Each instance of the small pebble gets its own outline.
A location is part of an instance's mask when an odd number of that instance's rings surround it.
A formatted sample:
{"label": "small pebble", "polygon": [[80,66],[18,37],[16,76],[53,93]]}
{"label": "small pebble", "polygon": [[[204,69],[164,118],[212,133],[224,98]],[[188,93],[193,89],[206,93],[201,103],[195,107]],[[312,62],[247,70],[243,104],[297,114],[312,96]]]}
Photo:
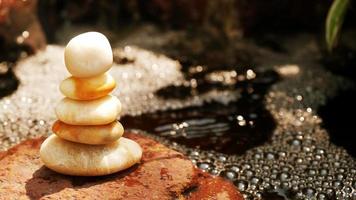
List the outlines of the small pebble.
{"label": "small pebble", "polygon": [[106,96],[116,87],[116,83],[113,77],[109,73],[105,73],[98,76],[88,78],[84,78],[70,77],[62,81],[60,85],[60,90],[64,96],[72,99],[79,100],[91,100]]}
{"label": "small pebble", "polygon": [[124,129],[120,122],[115,121],[109,124],[105,125],[95,125],[97,126],[89,125],[72,125],[66,124],[58,120],[57,120],[52,127],[52,131],[59,137],[66,140],[79,143],[96,145],[112,143],[121,137],[124,133]]}
{"label": "small pebble", "polygon": [[113,61],[113,55],[112,51],[111,46],[108,40],[103,34],[96,32],[88,32],[79,35],[71,39],[67,45],[65,49],[64,58],[66,67],[71,74],[76,77],[91,77],[99,75],[109,70],[112,65]]}
{"label": "small pebble", "polygon": [[116,120],[121,111],[121,103],[117,97],[110,95],[98,99],[89,101],[84,101],[74,100],[67,98],[62,99],[56,107],[55,110],[58,119],[63,122],[68,124],[75,125],[102,125],[110,123]]}

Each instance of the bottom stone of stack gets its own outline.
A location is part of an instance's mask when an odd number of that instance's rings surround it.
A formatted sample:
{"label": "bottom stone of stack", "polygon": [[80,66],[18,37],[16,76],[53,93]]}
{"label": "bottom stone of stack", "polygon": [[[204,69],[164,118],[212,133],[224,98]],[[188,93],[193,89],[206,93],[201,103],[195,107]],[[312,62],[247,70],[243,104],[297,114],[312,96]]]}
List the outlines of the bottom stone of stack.
{"label": "bottom stone of stack", "polygon": [[124,133],[124,129],[120,122],[115,121],[111,123],[104,125],[70,125],[57,120],[53,125],[52,130],[57,136],[63,139],[79,143],[95,145],[99,145],[108,144],[118,140]]}
{"label": "bottom stone of stack", "polygon": [[105,145],[92,145],[76,143],[62,139],[55,135],[50,135],[43,143],[40,150],[40,156],[46,167],[63,174],[81,176],[97,176],[110,174],[129,168],[140,161],[142,154],[142,149],[135,141],[122,137],[115,142]]}

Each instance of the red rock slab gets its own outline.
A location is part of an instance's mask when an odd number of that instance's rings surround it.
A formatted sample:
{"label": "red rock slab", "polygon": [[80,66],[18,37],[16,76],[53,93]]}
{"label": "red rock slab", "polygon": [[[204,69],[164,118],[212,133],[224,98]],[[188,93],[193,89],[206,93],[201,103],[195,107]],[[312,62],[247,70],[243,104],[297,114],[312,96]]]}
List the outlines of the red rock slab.
{"label": "red rock slab", "polygon": [[39,157],[39,148],[45,137],[27,140],[5,152],[0,153],[0,200],[7,199],[28,199],[32,200],[47,199],[123,199],[127,200],[134,199],[187,199],[191,200],[204,199],[233,199],[240,200],[242,197],[233,184],[221,178],[212,176],[198,169],[184,156],[180,153],[170,149],[159,143],[144,136],[130,133],[125,133],[125,137],[132,139],[139,143],[143,149],[143,156],[140,164],[138,164],[124,171],[105,176],[95,177],[82,177],[62,175],[50,170],[44,166]]}

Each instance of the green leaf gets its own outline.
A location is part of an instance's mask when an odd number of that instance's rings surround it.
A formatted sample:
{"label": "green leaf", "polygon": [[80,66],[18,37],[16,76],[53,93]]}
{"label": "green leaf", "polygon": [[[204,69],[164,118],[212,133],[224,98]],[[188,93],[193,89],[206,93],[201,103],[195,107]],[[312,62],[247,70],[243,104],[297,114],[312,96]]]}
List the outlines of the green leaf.
{"label": "green leaf", "polygon": [[329,10],[326,21],[326,41],[328,50],[330,51],[336,46],[339,35],[344,19],[345,14],[350,2],[350,0],[334,0]]}

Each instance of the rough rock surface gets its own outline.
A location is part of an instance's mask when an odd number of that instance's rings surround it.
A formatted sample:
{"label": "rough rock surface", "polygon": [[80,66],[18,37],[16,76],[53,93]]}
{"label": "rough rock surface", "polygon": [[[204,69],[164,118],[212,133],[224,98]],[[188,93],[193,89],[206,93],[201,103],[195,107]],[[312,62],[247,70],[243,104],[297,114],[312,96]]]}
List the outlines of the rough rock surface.
{"label": "rough rock surface", "polygon": [[0,152],[0,199],[161,199],[242,199],[241,195],[232,184],[218,177],[214,177],[197,169],[188,159],[181,154],[162,145],[151,139],[136,134],[126,133],[125,136],[138,142],[144,150],[141,164],[134,166],[127,170],[107,176],[95,177],[79,177],[62,175],[48,169],[44,166],[39,157],[39,148],[44,139],[42,138],[28,140],[10,149],[6,152]]}

